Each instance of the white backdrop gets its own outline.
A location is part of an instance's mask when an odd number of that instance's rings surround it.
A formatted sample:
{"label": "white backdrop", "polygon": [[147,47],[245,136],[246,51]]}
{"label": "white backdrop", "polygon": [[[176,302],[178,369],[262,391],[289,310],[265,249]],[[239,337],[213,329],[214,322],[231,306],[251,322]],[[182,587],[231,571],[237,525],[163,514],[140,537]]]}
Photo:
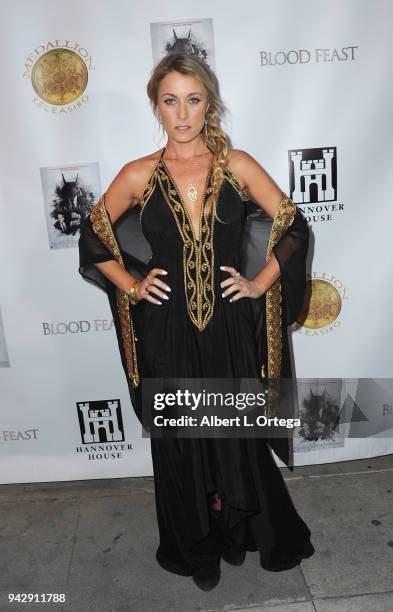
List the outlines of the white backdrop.
{"label": "white backdrop", "polygon": [[[375,378],[375,392],[364,411],[377,422],[372,435],[362,438],[334,437],[328,441],[299,441],[295,458],[297,466],[392,453],[392,396],[379,379],[392,377],[390,306],[393,298],[391,244],[393,175],[391,171],[393,148],[391,114],[393,95],[391,75],[393,5],[390,1],[338,0],[318,4],[309,0],[198,1],[139,2],[70,0],[66,2],[5,0],[1,2],[2,113],[0,263],[0,373],[1,395],[0,448],[0,483],[152,475],[149,440],[143,437],[132,409],[106,295],[78,276],[78,234],[56,228],[49,213],[64,196],[64,184],[80,182],[79,201],[96,200],[125,162],[152,152],[164,144],[148,103],[145,87],[154,63],[165,53],[164,43],[187,36],[189,29],[219,78],[222,96],[230,111],[225,127],[235,147],[251,153],[290,196],[296,175],[288,161],[291,151],[299,153],[303,161],[316,158],[315,175],[325,175],[323,152],[331,149],[334,159],[334,194],[317,192],[317,202],[295,202],[305,211],[314,237],[309,266],[316,298],[314,316],[292,333],[297,376],[310,379]],[[111,440],[94,443],[82,434],[89,425],[77,411],[78,401],[94,411],[103,401],[115,430]],[[99,419],[100,413],[89,412],[91,420]],[[332,384],[321,379],[321,391]]]}

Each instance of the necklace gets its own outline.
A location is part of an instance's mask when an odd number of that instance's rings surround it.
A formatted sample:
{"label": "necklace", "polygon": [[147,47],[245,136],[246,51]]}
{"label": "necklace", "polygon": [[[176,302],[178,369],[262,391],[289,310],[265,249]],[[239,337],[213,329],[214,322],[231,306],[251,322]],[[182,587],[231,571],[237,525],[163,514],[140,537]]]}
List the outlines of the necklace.
{"label": "necklace", "polygon": [[[198,196],[198,192],[196,187],[195,186],[192,182],[189,182],[186,194],[188,198],[192,203],[196,202]],[[200,161],[191,161],[191,164],[196,166],[200,165]],[[199,155],[201,156],[201,157],[207,154],[207,153]]]}

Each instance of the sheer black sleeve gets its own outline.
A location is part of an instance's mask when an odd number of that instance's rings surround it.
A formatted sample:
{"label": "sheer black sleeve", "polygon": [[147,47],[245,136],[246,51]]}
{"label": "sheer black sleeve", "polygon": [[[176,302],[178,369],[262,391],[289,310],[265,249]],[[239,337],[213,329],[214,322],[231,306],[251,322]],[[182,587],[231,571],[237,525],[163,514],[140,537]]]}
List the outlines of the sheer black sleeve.
{"label": "sheer black sleeve", "polygon": [[281,273],[282,301],[283,301],[286,325],[291,325],[298,317],[302,308],[305,294],[306,284],[306,263],[309,244],[309,230],[307,222],[299,209],[297,207],[293,221],[285,230],[283,234],[276,243],[272,247],[273,252],[279,264]]}
{"label": "sheer black sleeve", "polygon": [[[108,214],[106,215],[107,225],[106,235],[113,232],[113,236],[116,240],[116,246],[121,256],[121,261],[127,271],[136,278],[140,278],[146,275],[148,270],[147,263],[151,257],[150,247],[142,232],[139,217],[139,207],[135,206],[126,211],[113,225]],[[109,280],[98,269],[94,264],[117,259],[99,235],[94,230],[90,213],[81,226],[79,242],[79,272],[84,279],[107,291]]]}
{"label": "sheer black sleeve", "polygon": [[90,213],[81,226],[78,246],[79,248],[79,272],[84,279],[94,284],[105,291],[107,291],[109,281],[98,269],[94,264],[114,259],[113,255],[95,233],[91,222]]}
{"label": "sheer black sleeve", "polygon": [[248,278],[254,278],[274,253],[280,268],[280,276],[260,299],[252,300],[252,309],[255,317],[256,331],[262,363],[261,368],[262,377],[276,378],[289,375],[290,369],[287,340],[287,329],[299,316],[304,301],[306,285],[306,265],[309,243],[309,231],[307,223],[301,212],[287,195],[282,191],[282,199],[272,220],[265,211],[253,203],[247,203],[246,208],[247,219],[244,228],[242,273]]}

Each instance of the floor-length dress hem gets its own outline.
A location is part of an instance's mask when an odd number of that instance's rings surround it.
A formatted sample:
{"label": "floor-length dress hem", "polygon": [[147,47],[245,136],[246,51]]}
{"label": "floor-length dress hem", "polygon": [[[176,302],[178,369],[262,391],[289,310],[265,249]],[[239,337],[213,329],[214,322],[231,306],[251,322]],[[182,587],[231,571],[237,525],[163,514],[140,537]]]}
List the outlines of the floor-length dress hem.
{"label": "floor-length dress hem", "polygon": [[[209,522],[210,528],[200,539],[189,547],[187,552],[200,554],[200,559],[204,556],[205,561],[181,565],[166,557],[159,545],[156,554],[156,559],[160,566],[167,571],[183,576],[192,576],[200,567],[207,567],[214,564],[214,559],[221,557],[223,552],[230,548],[232,544],[248,552],[259,552],[259,563],[262,568],[267,571],[277,572],[289,570],[300,564],[302,560],[310,557],[314,554],[315,550],[310,540],[311,532],[299,517],[300,522],[304,524],[304,544],[291,555],[290,549],[285,549],[285,557],[282,561],[270,562],[263,560],[264,550],[260,550],[255,543],[236,541],[233,535],[235,529],[240,523],[245,521],[262,514],[261,508],[252,510],[237,508],[222,495],[218,494],[221,500],[221,510],[214,513]],[[268,556],[273,557],[271,549]]]}
{"label": "floor-length dress hem", "polygon": [[167,571],[179,575],[188,577],[194,575],[196,568],[184,569],[180,567],[174,563],[170,561],[157,550],[155,557],[160,566]]}
{"label": "floor-length dress hem", "polygon": [[260,566],[264,569],[268,571],[276,572],[285,571],[293,568],[300,564],[302,560],[306,559],[310,557],[314,554],[315,550],[310,540],[305,542],[303,550],[295,555],[285,562],[278,564],[269,566],[260,561]]}
{"label": "floor-length dress hem", "polygon": [[[263,562],[261,558],[262,555],[260,551],[260,558],[259,563],[260,567],[266,571],[276,572],[287,571],[299,565],[303,560],[311,557],[315,552],[314,547],[309,539],[305,541],[305,542],[302,550],[290,557],[280,563],[270,564]],[[198,568],[198,566],[189,565],[185,566],[181,566],[168,559],[158,548],[155,556],[157,561],[162,568],[172,573],[186,577],[190,577],[194,575]],[[259,550],[257,546],[253,545],[249,545],[245,546],[240,546],[241,549],[250,552],[256,552]]]}

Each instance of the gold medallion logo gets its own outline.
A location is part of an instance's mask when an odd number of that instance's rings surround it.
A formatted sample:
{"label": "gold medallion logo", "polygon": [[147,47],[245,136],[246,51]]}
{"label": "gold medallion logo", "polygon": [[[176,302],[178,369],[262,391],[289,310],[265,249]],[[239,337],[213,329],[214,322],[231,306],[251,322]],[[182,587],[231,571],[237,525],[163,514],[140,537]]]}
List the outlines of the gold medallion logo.
{"label": "gold medallion logo", "polygon": [[30,53],[25,62],[25,69],[23,76],[30,79],[36,96],[32,100],[40,108],[52,114],[59,113],[68,113],[81,107],[89,99],[86,92],[89,71],[95,69],[91,56],[88,51],[77,43],[72,43],[67,40],[63,41],[55,40],[38,46]]}
{"label": "gold medallion logo", "polygon": [[319,278],[314,272],[312,279],[307,280],[305,296],[302,309],[297,320],[297,328],[305,328],[303,332],[307,335],[314,335],[325,334],[340,326],[341,322],[338,318],[342,308],[343,299],[349,299],[343,283],[333,276],[328,277],[324,272]]}
{"label": "gold medallion logo", "polygon": [[308,312],[303,324],[304,327],[309,328],[316,329],[324,327],[332,323],[339,315],[341,308],[341,299],[338,290],[330,283],[324,280],[318,279],[314,279],[307,282],[305,302],[308,304]]}
{"label": "gold medallion logo", "polygon": [[65,49],[55,49],[46,53],[39,58],[34,65],[32,72],[32,84],[35,91],[39,97],[49,104],[62,105],[71,103],[82,95],[86,88],[88,80],[88,75],[87,68],[81,57],[71,50]]}

